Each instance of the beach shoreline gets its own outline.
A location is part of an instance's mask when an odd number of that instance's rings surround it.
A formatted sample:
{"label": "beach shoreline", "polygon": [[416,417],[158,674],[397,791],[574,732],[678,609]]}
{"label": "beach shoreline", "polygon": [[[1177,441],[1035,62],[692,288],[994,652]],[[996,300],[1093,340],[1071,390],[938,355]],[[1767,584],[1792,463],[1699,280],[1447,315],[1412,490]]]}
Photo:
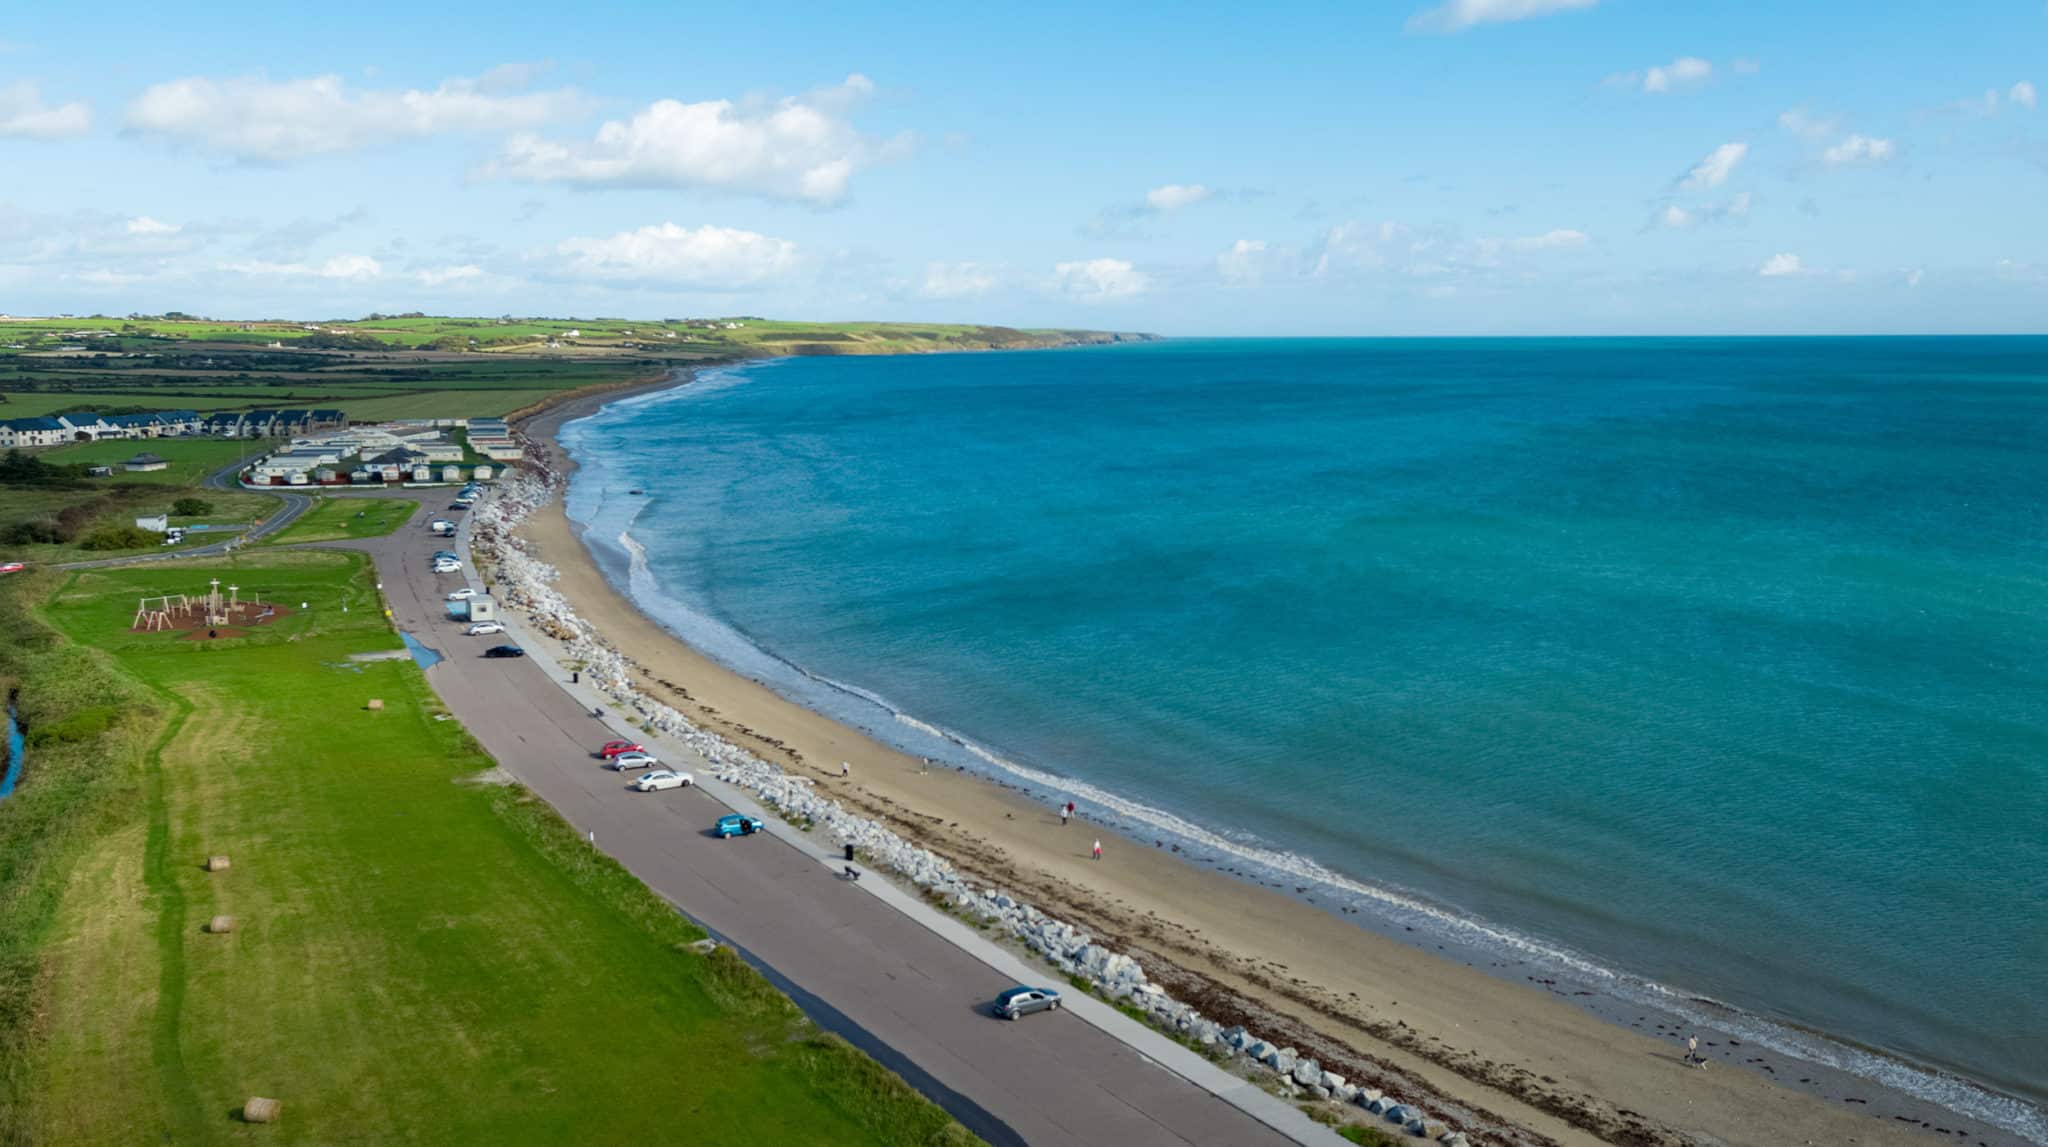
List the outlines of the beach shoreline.
{"label": "beach shoreline", "polygon": [[[700,726],[817,785],[820,791],[954,862],[965,873],[1091,931],[1140,961],[1172,994],[1212,1015],[1311,1050],[1356,1079],[1475,1114],[1486,1124],[1525,1130],[1500,1142],[1917,1142],[1933,1131],[1968,1126],[1968,1142],[2023,1142],[1927,1103],[1855,1077],[1735,1045],[1705,1028],[1701,1039],[1717,1070],[1695,1071],[1681,1064],[1676,1025],[1658,1037],[1644,1017],[1597,1013],[1552,985],[1515,982],[1512,967],[1483,969],[1368,930],[1267,884],[1248,883],[1088,822],[1063,827],[1048,805],[988,779],[950,769],[935,769],[725,668],[672,635],[614,586],[557,498],[526,521],[519,535],[560,574],[555,587],[608,642],[640,667],[639,687]],[[667,379],[580,397],[527,419],[521,427],[561,475],[574,465],[555,439],[560,426],[629,396],[679,385]],[[1110,855],[1099,865],[1088,858],[1088,845],[1100,835]],[[841,760],[852,762],[852,776],[838,776]]]}

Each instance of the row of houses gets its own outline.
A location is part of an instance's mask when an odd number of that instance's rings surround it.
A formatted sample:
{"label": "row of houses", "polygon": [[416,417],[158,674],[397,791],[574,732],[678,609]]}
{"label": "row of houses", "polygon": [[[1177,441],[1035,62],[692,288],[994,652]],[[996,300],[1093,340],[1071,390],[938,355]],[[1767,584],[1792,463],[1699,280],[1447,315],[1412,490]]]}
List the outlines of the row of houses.
{"label": "row of houses", "polygon": [[241,438],[288,437],[341,428],[347,426],[347,415],[339,409],[297,409],[275,410],[262,409],[248,411],[219,413],[208,416],[203,422],[203,433],[218,437]]}
{"label": "row of houses", "polygon": [[[446,430],[463,424],[458,420],[419,420],[367,426],[353,426],[323,434],[303,435],[249,467],[248,479],[255,484],[272,485],[339,484],[354,481],[460,482],[468,455]],[[488,480],[499,466],[477,464],[471,477]],[[499,431],[505,444],[510,445],[509,431]],[[485,452],[494,464],[500,459]]]}
{"label": "row of houses", "polygon": [[515,461],[523,458],[523,451],[512,438],[509,426],[503,418],[484,417],[467,419],[467,440],[472,450],[495,461]]}
{"label": "row of houses", "polygon": [[0,448],[51,446],[74,442],[113,439],[140,439],[201,434],[204,420],[193,410],[173,410],[136,414],[102,415],[94,413],[75,413],[0,421]]}

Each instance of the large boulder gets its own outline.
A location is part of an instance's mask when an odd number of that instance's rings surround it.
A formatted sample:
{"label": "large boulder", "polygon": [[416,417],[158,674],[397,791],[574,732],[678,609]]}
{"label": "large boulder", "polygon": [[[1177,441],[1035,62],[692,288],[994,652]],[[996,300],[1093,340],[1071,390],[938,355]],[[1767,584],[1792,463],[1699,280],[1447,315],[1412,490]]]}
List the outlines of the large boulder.
{"label": "large boulder", "polygon": [[1345,1087],[1346,1081],[1344,1077],[1326,1070],[1321,1072],[1318,1081],[1320,1085],[1334,1092]]}
{"label": "large boulder", "polygon": [[1319,1084],[1322,1073],[1319,1063],[1314,1058],[1306,1058],[1298,1061],[1290,1073],[1295,1082],[1305,1087],[1315,1086]]}
{"label": "large boulder", "polygon": [[1361,1105],[1368,1105],[1379,1102],[1384,1098],[1384,1092],[1376,1088],[1363,1088],[1359,1090],[1358,1101]]}
{"label": "large boulder", "polygon": [[1405,1124],[1409,1119],[1415,1117],[1414,1109],[1399,1103],[1392,1103],[1383,1108],[1383,1113],[1388,1121]]}
{"label": "large boulder", "polygon": [[1279,1051],[1270,1064],[1277,1072],[1283,1075],[1291,1076],[1299,1055],[1294,1049],[1286,1048]]}
{"label": "large boulder", "polygon": [[1277,1055],[1279,1049],[1267,1041],[1261,1040],[1255,1040],[1243,1046],[1243,1050],[1253,1059],[1262,1063],[1271,1064]]}
{"label": "large boulder", "polygon": [[1427,1122],[1420,1118],[1411,1118],[1405,1125],[1405,1130],[1411,1135],[1417,1137],[1427,1137]]}
{"label": "large boulder", "polygon": [[1348,1104],[1355,1102],[1360,1094],[1359,1089],[1345,1082],[1332,1090],[1333,1097],[1339,1101]]}

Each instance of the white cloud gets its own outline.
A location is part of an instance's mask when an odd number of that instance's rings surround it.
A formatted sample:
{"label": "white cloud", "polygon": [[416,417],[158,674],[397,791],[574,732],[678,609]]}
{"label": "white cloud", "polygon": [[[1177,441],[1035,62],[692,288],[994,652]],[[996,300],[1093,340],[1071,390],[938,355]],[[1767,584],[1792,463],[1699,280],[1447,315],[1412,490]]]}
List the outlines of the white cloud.
{"label": "white cloud", "polygon": [[487,173],[526,181],[669,188],[700,187],[822,204],[836,203],[845,197],[851,177],[860,168],[907,147],[907,136],[884,143],[861,134],[847,116],[873,89],[872,82],[857,73],[835,87],[770,103],[741,105],[725,99],[687,103],[659,100],[625,121],[606,121],[590,140],[557,141],[526,133],[511,139]]}
{"label": "white cloud", "polygon": [[1207,186],[1170,184],[1150,190],[1145,197],[1146,207],[1157,212],[1169,212],[1201,202],[1211,197],[1212,191]]}
{"label": "white cloud", "polygon": [[478,280],[484,277],[485,273],[482,268],[473,264],[462,264],[449,266],[424,268],[412,272],[412,277],[424,285],[432,287],[448,285]]}
{"label": "white cloud", "polygon": [[527,92],[507,92],[508,77],[502,69],[477,79],[451,78],[432,90],[350,90],[341,77],[330,75],[281,82],[252,76],[222,79],[192,77],[154,85],[133,100],[127,109],[126,126],[135,131],[160,135],[253,161],[274,162],[345,152],[449,132],[515,130],[581,114],[589,107],[587,99],[573,89]]}
{"label": "white cloud", "polygon": [[1758,270],[1759,275],[1765,277],[1781,277],[1801,274],[1804,269],[1798,255],[1786,253],[1778,253],[1766,260]]}
{"label": "white cloud", "polygon": [[181,225],[163,222],[147,216],[140,216],[127,221],[124,228],[128,235],[162,235],[175,234],[182,230]]}
{"label": "white cloud", "polygon": [[1567,229],[1555,229],[1540,235],[1521,237],[1510,240],[1507,245],[1516,250],[1528,251],[1562,249],[1581,247],[1590,242],[1590,236],[1582,231]]}
{"label": "white cloud", "polygon": [[928,263],[918,294],[927,299],[950,299],[970,297],[986,294],[998,284],[997,276],[991,271],[974,262],[935,262]]}
{"label": "white cloud", "polygon": [[2020,81],[2012,86],[2008,93],[2008,99],[2013,105],[2022,107],[2032,110],[2037,106],[2037,93],[2033,84],[2028,81]]}
{"label": "white cloud", "polygon": [[1060,292],[1076,300],[1086,302],[1104,302],[1133,297],[1144,292],[1149,287],[1149,278],[1145,273],[1135,270],[1129,261],[1110,258],[1099,258],[1094,260],[1063,262],[1056,265],[1054,271]]}
{"label": "white cloud", "polygon": [[1816,117],[1802,108],[1783,111],[1778,117],[1778,124],[1786,131],[1807,140],[1827,139],[1835,133],[1838,124],[1833,119]]}
{"label": "white cloud", "polygon": [[1748,215],[1752,201],[1751,193],[1744,191],[1723,202],[1702,203],[1689,208],[1675,204],[1667,205],[1656,217],[1658,225],[1671,229],[1681,229],[1699,224],[1744,218]]}
{"label": "white cloud", "polygon": [[643,281],[704,288],[730,288],[754,285],[788,274],[797,264],[796,244],[747,230],[704,225],[692,230],[667,221],[603,238],[571,238],[557,247],[564,271],[575,276],[599,279]]}
{"label": "white cloud", "polygon": [[1882,163],[1894,157],[1897,149],[1891,140],[1852,133],[1822,152],[1824,161],[1832,165],[1843,165],[1857,163]]}
{"label": "white cloud", "polygon": [[1513,22],[1561,11],[1587,9],[1595,7],[1600,0],[1445,0],[1439,6],[1416,14],[1408,22],[1409,30],[1456,32],[1483,24]]}
{"label": "white cloud", "polygon": [[0,89],[0,138],[15,137],[55,139],[82,135],[90,129],[91,116],[89,106],[83,101],[54,106],[44,103],[36,83],[23,80]]}
{"label": "white cloud", "polygon": [[1747,154],[1748,144],[1741,142],[1731,142],[1719,146],[1690,170],[1679,185],[1690,190],[1718,186],[1724,183]]}
{"label": "white cloud", "polygon": [[1228,282],[1239,284],[1253,284],[1259,282],[1263,275],[1269,252],[1268,244],[1263,240],[1239,239],[1216,258],[1218,273]]}
{"label": "white cloud", "polygon": [[244,275],[283,278],[316,278],[344,281],[363,281],[379,277],[382,273],[382,264],[371,256],[357,254],[345,254],[332,257],[316,267],[303,262],[249,261],[225,265],[222,269]]}
{"label": "white cloud", "polygon": [[1680,88],[1701,83],[1712,77],[1713,66],[1710,61],[1698,57],[1682,56],[1665,65],[1652,66],[1643,71],[1622,73],[1609,77],[1607,81],[1610,85],[1639,86],[1642,91],[1655,94],[1667,93]]}

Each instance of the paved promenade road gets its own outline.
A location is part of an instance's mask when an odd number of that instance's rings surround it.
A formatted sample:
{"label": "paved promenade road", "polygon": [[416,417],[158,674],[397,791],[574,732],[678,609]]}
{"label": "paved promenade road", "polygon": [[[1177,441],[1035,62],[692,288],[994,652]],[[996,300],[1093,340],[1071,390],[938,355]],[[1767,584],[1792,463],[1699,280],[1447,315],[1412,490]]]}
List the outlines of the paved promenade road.
{"label": "paved promenade road", "polygon": [[[445,657],[427,672],[436,691],[496,759],[645,882],[694,918],[770,967],[813,1010],[830,1009],[868,1038],[860,1040],[993,1144],[1256,1147],[1290,1140],[1101,1031],[1066,1013],[1040,1014],[1012,1024],[988,1015],[989,1000],[1013,981],[868,892],[839,880],[817,862],[770,834],[719,841],[707,829],[726,808],[695,788],[656,794],[631,793],[622,775],[601,768],[591,751],[614,734],[527,659],[485,660],[480,653],[503,638],[468,638],[446,614],[444,594],[464,584],[461,575],[436,576],[428,566],[437,542],[419,526],[424,515],[391,537],[354,544],[372,555],[397,624]],[[624,992],[644,969],[611,969]],[[620,1048],[621,1069],[641,1070],[630,1049]]]}

